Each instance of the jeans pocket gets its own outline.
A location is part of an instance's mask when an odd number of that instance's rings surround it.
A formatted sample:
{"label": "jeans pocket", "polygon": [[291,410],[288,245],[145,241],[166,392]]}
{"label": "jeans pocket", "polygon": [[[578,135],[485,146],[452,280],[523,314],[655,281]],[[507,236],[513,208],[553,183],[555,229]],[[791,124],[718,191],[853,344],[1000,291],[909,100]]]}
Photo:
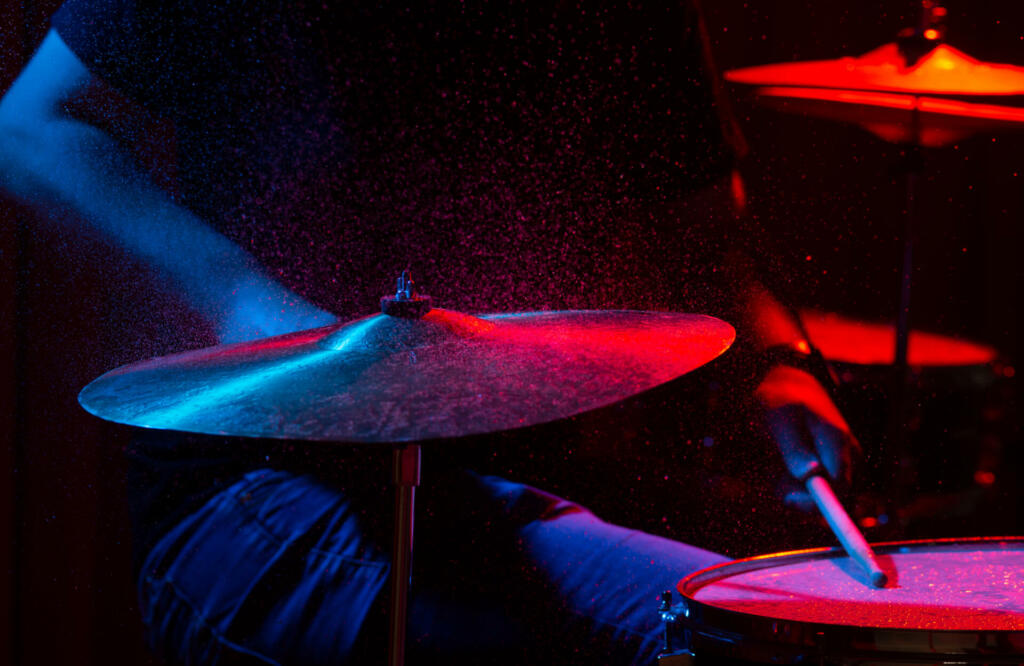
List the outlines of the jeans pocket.
{"label": "jeans pocket", "polygon": [[150,647],[162,658],[170,663],[194,666],[281,666],[279,662],[265,655],[235,643],[221,634],[204,620],[187,598],[182,596],[171,581],[147,579],[142,582],[142,595],[147,601],[144,618],[149,631]]}
{"label": "jeans pocket", "polygon": [[251,474],[216,497],[169,532],[150,553],[140,579],[140,598],[153,649],[180,664],[238,663],[340,663],[346,658],[372,605],[387,578],[388,564],[367,541],[344,493],[312,478],[271,471],[260,474]]}

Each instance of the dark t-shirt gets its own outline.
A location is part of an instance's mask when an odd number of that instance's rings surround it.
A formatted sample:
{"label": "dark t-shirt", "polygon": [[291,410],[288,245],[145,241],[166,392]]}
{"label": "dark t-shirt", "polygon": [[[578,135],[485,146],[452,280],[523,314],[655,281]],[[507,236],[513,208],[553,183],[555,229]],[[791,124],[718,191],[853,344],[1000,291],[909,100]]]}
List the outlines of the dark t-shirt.
{"label": "dark t-shirt", "polygon": [[239,2],[69,0],[52,19],[56,30],[90,70],[131,97],[175,119],[184,203],[252,252],[289,286],[342,317],[369,313],[405,266],[441,306],[472,312],[593,307],[665,308],[710,311],[700,294],[684,289],[707,264],[705,212],[666,216],[657,204],[678,200],[722,175],[728,162],[700,59],[699,43],[688,3],[458,2],[382,3],[331,4],[262,0]]}
{"label": "dark t-shirt", "polygon": [[[582,308],[667,309],[721,314],[726,302],[711,275],[723,233],[711,220],[719,211],[690,196],[722,177],[730,165],[705,75],[692,9],[687,2],[483,2],[349,3],[246,1],[68,0],[51,21],[60,36],[97,77],[175,122],[181,202],[255,255],[281,282],[343,318],[370,313],[406,266],[439,306],[470,312]],[[134,450],[145,463],[139,488],[146,492],[143,546],[176,514],[245,467],[229,446],[221,459],[210,441],[190,447],[176,438],[177,447],[154,443]]]}

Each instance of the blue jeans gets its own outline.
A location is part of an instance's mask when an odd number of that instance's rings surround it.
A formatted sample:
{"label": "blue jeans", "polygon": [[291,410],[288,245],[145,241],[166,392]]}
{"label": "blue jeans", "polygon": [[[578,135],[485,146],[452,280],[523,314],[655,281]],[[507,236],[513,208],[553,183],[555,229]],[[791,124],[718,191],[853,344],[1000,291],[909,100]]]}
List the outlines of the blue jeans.
{"label": "blue jeans", "polygon": [[[588,655],[598,655],[601,664],[652,663],[659,648],[658,595],[690,572],[725,560],[721,555],[603,522],[582,507],[536,489],[497,478],[464,473],[431,498],[424,488],[418,498],[416,555],[409,625],[409,664],[434,659],[468,663],[533,662],[594,663]],[[314,477],[279,470],[251,471],[168,532],[148,555],[140,575],[141,603],[153,648],[175,662],[187,664],[311,664],[382,663],[386,658],[386,594],[380,594],[389,574],[387,538],[379,525],[390,521],[387,495],[371,506]]]}

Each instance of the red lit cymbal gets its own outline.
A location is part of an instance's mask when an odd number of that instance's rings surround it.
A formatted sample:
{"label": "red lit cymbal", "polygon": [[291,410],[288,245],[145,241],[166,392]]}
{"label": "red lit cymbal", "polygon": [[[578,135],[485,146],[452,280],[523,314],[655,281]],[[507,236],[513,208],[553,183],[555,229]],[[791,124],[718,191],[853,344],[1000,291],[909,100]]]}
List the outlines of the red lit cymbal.
{"label": "red lit cymbal", "polygon": [[233,436],[369,443],[412,442],[490,433],[548,422],[614,403],[678,377],[716,358],[730,346],[736,334],[729,324],[708,316],[659,312],[605,311],[543,312],[475,317],[435,308],[418,320],[379,314],[348,323],[251,342],[219,346],[140,362],[109,372],[87,386],[78,397],[85,409],[104,419],[138,427]]}
{"label": "red lit cymbal", "polygon": [[977,133],[1024,128],[1024,108],[1003,105],[971,103],[957,99],[839,89],[772,87],[759,88],[756,92],[761,104],[789,113],[807,115],[859,125],[881,138],[892,143],[912,143],[926,147],[939,147],[952,144]]}
{"label": "red lit cymbal", "polygon": [[[889,324],[867,322],[853,319],[834,313],[811,310],[800,310],[800,319],[814,345],[831,361],[864,365],[892,365],[894,358],[895,327]],[[997,353],[994,348],[974,342],[915,330],[909,333],[908,364],[913,367],[945,367],[989,364],[996,359]]]}
{"label": "red lit cymbal", "polygon": [[760,101],[780,110],[858,124],[888,141],[933,146],[946,145],[977,132],[1021,127],[1024,123],[1024,67],[981,62],[948,45],[940,44],[909,67],[897,44],[887,44],[860,57],[767,65],[734,70],[726,73],[726,79],[735,83],[759,86],[755,92]]}
{"label": "red lit cymbal", "polygon": [[913,95],[967,97],[990,96],[1024,96],[1024,68],[1007,64],[993,64],[981,62],[950,46],[939,44],[909,68],[896,43],[889,43],[858,57],[844,57],[838,59],[763,65],[729,71],[724,75],[728,81],[747,85],[822,88],[894,93]]}

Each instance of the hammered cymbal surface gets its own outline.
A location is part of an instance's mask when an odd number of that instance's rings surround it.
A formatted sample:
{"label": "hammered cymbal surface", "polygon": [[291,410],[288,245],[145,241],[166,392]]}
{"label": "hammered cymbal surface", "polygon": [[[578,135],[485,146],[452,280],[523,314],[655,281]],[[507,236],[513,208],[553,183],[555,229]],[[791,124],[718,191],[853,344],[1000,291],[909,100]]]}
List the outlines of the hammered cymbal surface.
{"label": "hammered cymbal surface", "polygon": [[356,443],[388,443],[438,440],[503,431],[550,422],[620,401],[676,378],[716,358],[730,346],[736,334],[731,325],[710,316],[664,312],[608,311],[571,311],[472,316],[435,308],[420,319],[406,319],[380,314],[346,323],[256,341],[206,348],[130,364],[107,373],[85,387],[78,398],[85,409],[103,419],[136,427],[216,435]]}

